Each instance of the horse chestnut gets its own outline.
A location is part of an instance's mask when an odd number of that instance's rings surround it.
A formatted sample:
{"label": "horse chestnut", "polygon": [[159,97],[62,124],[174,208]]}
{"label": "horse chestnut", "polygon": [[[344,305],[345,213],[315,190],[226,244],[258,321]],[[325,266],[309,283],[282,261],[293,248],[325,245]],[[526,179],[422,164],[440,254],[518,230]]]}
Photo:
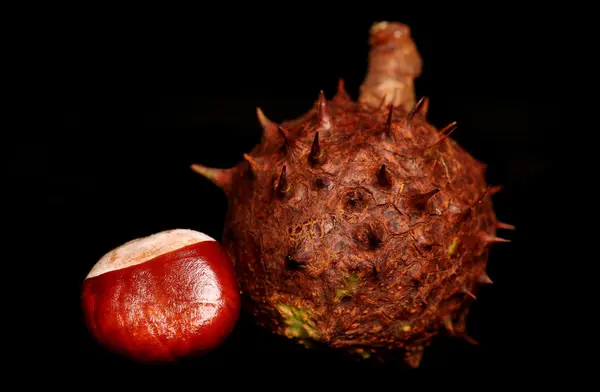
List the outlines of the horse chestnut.
{"label": "horse chestnut", "polygon": [[220,243],[205,234],[191,230],[176,229],[162,232],[128,242],[108,252],[95,264],[85,279],[82,288],[82,304],[85,322],[94,338],[107,348],[133,360],[144,362],[168,362],[184,357],[201,355],[216,348],[229,336],[238,320],[241,304],[239,288],[230,258]]}

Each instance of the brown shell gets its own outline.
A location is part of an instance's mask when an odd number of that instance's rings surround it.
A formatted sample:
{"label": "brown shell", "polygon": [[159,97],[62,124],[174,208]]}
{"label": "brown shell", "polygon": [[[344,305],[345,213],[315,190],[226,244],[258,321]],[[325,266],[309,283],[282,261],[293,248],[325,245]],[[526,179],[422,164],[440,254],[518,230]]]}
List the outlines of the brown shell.
{"label": "brown shell", "polygon": [[426,101],[421,100],[411,112],[402,107],[378,107],[366,100],[352,101],[342,86],[337,95],[328,102],[322,93],[312,109],[299,119],[275,125],[258,112],[265,131],[263,139],[239,165],[216,175],[229,200],[223,242],[234,261],[246,307],[260,325],[287,337],[315,341],[334,348],[346,348],[367,357],[372,352],[400,352],[410,366],[418,366],[423,349],[442,328],[457,336],[466,336],[466,315],[479,286],[490,282],[486,270],[489,247],[495,240],[497,224],[483,166],[448,136],[455,126],[440,131],[426,120]]}

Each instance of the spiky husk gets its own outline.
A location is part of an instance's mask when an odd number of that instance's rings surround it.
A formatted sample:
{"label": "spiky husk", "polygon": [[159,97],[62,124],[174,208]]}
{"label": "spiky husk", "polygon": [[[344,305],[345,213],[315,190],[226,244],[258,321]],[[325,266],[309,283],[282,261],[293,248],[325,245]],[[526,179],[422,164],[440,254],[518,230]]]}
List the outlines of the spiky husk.
{"label": "spiky husk", "polygon": [[275,125],[258,109],[259,119],[264,129],[263,139],[235,168],[225,170],[197,168],[226,191],[229,204],[222,241],[234,261],[246,306],[259,324],[276,333],[304,342],[312,340],[333,348],[343,348],[365,357],[389,351],[401,354],[410,366],[418,366],[424,347],[442,330],[466,338],[466,315],[479,287],[491,282],[485,271],[491,243],[497,242],[496,227],[503,227],[496,219],[491,199],[492,192],[485,181],[485,167],[449,137],[456,123],[439,130],[425,119],[429,101],[422,99],[408,109],[403,105],[374,105],[370,99],[352,100],[341,84],[338,93],[329,102],[322,91],[312,109],[298,119]]}

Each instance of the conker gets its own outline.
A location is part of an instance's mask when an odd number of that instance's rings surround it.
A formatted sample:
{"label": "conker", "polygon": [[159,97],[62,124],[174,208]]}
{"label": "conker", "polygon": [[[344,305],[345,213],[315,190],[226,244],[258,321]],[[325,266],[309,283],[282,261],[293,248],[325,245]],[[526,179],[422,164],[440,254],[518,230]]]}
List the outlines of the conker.
{"label": "conker", "polygon": [[231,260],[221,244],[206,234],[191,230],[175,229],[132,240],[108,252],[95,264],[83,282],[81,298],[85,322],[94,338],[108,349],[134,360],[144,362],[170,362],[181,358],[199,356],[214,349],[224,342],[233,330],[239,317],[241,302],[238,284]]}

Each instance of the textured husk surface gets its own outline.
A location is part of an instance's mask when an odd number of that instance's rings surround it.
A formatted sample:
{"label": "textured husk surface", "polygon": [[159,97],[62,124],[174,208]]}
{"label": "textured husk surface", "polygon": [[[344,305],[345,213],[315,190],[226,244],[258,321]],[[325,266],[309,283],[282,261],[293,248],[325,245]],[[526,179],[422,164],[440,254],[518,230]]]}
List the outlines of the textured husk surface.
{"label": "textured husk surface", "polygon": [[322,91],[313,108],[298,118],[275,125],[258,110],[258,116],[264,131],[260,141],[237,166],[229,169],[211,169],[196,164],[196,170],[220,186],[228,197],[228,209],[222,241],[234,261],[246,308],[258,323],[273,332],[304,343],[311,342],[368,357],[392,354],[413,367],[418,366],[425,348],[442,330],[471,341],[466,332],[467,314],[480,285],[492,283],[486,273],[490,245],[501,240],[495,236],[498,223],[490,197],[499,189],[487,187],[484,166],[449,137],[456,124],[439,129],[427,121],[428,99],[414,101],[413,79],[420,74],[421,61],[407,26],[383,22],[371,29],[369,69],[358,100],[351,99],[341,84],[336,95],[328,101]]}
{"label": "textured husk surface", "polygon": [[[284,123],[287,139],[274,132],[251,152],[252,164],[246,161],[236,168],[234,189],[228,194],[229,206],[223,240],[234,260],[248,308],[260,324],[279,334],[294,338],[315,340],[332,347],[392,349],[402,348],[408,354],[421,350],[442,327],[449,327],[456,334],[464,333],[467,311],[480,281],[485,277],[488,248],[485,235],[494,236],[496,222],[484,175],[484,167],[451,139],[436,145],[442,134],[418,114],[408,121],[406,112],[400,108],[392,110],[391,130],[387,128],[388,109],[361,105],[341,95],[326,104],[330,125],[327,130],[321,125],[317,106],[300,120]],[[316,132],[319,132],[320,160],[315,163],[310,154]],[[286,193],[279,191],[280,176],[285,165]],[[437,190],[429,199],[426,195]]]}

